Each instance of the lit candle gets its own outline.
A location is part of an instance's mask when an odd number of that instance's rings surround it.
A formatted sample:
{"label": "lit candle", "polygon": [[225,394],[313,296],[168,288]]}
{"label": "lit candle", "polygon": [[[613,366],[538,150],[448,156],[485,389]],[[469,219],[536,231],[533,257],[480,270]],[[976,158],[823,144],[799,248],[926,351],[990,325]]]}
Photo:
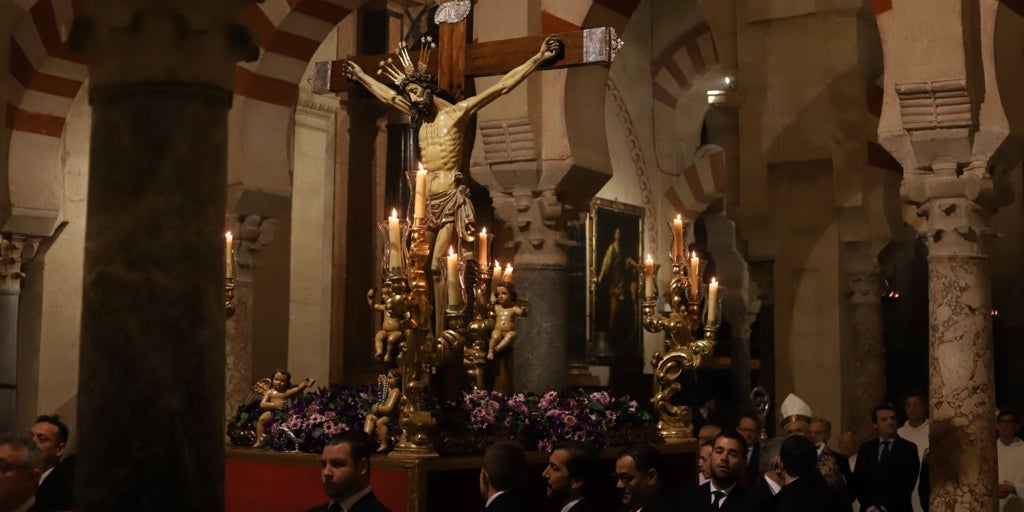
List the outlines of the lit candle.
{"label": "lit candle", "polygon": [[513,269],[511,263],[506,265],[504,272],[502,276],[502,282],[508,283],[512,283]]}
{"label": "lit candle", "polygon": [[673,222],[673,252],[672,257],[674,263],[681,262],[684,256],[684,248],[683,227],[684,227],[681,215],[677,215]]}
{"label": "lit candle", "polygon": [[699,295],[698,291],[699,281],[698,283],[699,275],[699,265],[700,261],[697,257],[694,250],[692,251],[690,261],[690,271],[689,278],[691,290],[691,295],[695,300]]}
{"label": "lit candle", "polygon": [[421,219],[425,217],[425,213],[427,190],[427,171],[420,163],[419,168],[416,174],[414,202],[414,219]]}
{"label": "lit candle", "polygon": [[389,268],[394,269],[401,268],[401,236],[399,219],[397,217],[397,210],[393,209],[391,214],[388,218],[388,238],[389,260]]}
{"label": "lit candle", "polygon": [[481,268],[485,268],[488,261],[488,244],[490,235],[487,234],[486,227],[483,227],[479,235],[478,252],[478,262]]}
{"label": "lit candle", "polygon": [[708,324],[717,322],[718,310],[717,296],[718,294],[719,285],[716,279],[712,277],[709,287],[708,296],[708,309],[707,320]]}
{"label": "lit candle", "polygon": [[233,234],[229,231],[225,233],[225,261],[226,277],[229,279],[233,277],[234,266],[233,263]]}
{"label": "lit candle", "polygon": [[649,300],[653,299],[655,296],[655,278],[654,261],[650,254],[648,254],[645,260],[644,266],[645,284],[645,298]]}
{"label": "lit candle", "polygon": [[495,259],[493,269],[491,287],[492,299],[501,280],[502,268],[499,261]]}
{"label": "lit candle", "polygon": [[458,305],[462,303],[461,296],[461,291],[459,285],[459,269],[458,256],[450,245],[448,257],[447,258],[447,279],[448,305]]}

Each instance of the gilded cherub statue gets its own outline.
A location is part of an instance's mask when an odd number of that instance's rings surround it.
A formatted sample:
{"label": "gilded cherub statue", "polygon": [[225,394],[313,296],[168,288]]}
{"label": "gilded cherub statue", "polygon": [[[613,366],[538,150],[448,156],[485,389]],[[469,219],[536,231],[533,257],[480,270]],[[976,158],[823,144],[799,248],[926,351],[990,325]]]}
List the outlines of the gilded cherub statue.
{"label": "gilded cherub statue", "polygon": [[375,305],[374,301],[375,289],[370,289],[367,293],[367,302],[372,309],[382,312],[383,316],[381,328],[376,334],[374,340],[374,357],[387,362],[391,360],[394,349],[403,336],[399,318],[395,316],[395,312],[389,307],[389,303],[395,297],[396,291],[392,288],[396,286],[387,280],[381,287],[381,303]]}
{"label": "gilded cherub statue", "polygon": [[487,360],[493,360],[496,354],[506,349],[515,339],[517,335],[513,321],[520,316],[527,316],[529,309],[529,304],[524,300],[519,300],[513,284],[505,281],[497,286],[495,292],[496,299],[494,304],[495,320],[495,326],[490,339],[487,356]]}
{"label": "gilded cherub statue", "polygon": [[398,413],[401,400],[401,372],[397,369],[390,369],[386,374],[386,386],[386,395],[383,391],[378,402],[372,406],[364,425],[364,431],[371,436],[376,432],[380,445],[377,451],[382,452],[388,451],[391,446],[390,438],[388,434],[389,426]]}
{"label": "gilded cherub statue", "polygon": [[524,63],[510,71],[494,84],[476,95],[453,104],[437,95],[436,79],[426,71],[432,44],[427,38],[418,63],[413,64],[403,41],[398,50],[399,65],[383,61],[377,74],[382,74],[395,85],[395,89],[368,75],[353,61],[345,61],[341,70],[348,78],[361,84],[380,101],[410,116],[412,124],[416,127],[421,164],[428,172],[426,180],[426,225],[435,235],[429,266],[434,282],[435,333],[443,330],[448,295],[441,271],[445,266],[445,252],[459,240],[472,244],[476,238],[473,207],[461,168],[470,121],[477,111],[513,89],[543,63],[559,56],[565,47],[558,37],[549,36],[542,43],[537,53]]}
{"label": "gilded cherub statue", "polygon": [[263,412],[256,421],[256,441],[252,447],[260,448],[265,445],[265,424],[272,416],[274,412],[283,408],[285,403],[288,399],[310,387],[315,383],[315,379],[306,378],[303,382],[295,386],[291,385],[291,374],[287,370],[279,369],[274,372],[270,388],[264,395],[260,403],[260,408]]}

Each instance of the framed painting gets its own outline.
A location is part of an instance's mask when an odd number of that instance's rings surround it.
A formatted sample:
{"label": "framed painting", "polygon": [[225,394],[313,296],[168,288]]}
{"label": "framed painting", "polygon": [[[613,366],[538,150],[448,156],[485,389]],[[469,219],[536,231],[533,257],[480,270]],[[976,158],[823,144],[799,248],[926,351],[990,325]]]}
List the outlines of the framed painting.
{"label": "framed painting", "polygon": [[588,335],[590,358],[595,363],[608,363],[614,360],[640,358],[642,353],[642,344],[639,278],[642,272],[643,209],[639,206],[629,205],[603,199],[596,199],[592,202],[589,218],[588,255],[588,266],[590,279],[588,309]]}

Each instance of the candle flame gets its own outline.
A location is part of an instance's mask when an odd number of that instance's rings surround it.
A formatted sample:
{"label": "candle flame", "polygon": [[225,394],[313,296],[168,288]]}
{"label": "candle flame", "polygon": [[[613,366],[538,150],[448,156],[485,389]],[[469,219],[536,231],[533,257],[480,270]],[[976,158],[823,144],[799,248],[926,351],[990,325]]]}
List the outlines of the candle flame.
{"label": "candle flame", "polygon": [[717,285],[718,283],[715,277],[712,277],[711,280],[710,284],[713,285]]}
{"label": "candle flame", "polygon": [[698,259],[695,253],[695,251],[691,251],[691,260],[696,260]]}
{"label": "candle flame", "polygon": [[225,234],[225,238],[230,241],[233,237],[232,233],[229,231],[228,230]]}
{"label": "candle flame", "polygon": [[499,269],[501,268],[500,262],[497,260],[495,260],[494,264],[494,268]]}
{"label": "candle flame", "polygon": [[426,170],[423,166],[422,162],[418,162],[418,172],[427,172]]}
{"label": "candle flame", "polygon": [[483,227],[481,230],[481,235],[484,236],[487,234],[486,229],[486,227]]}
{"label": "candle flame", "polygon": [[453,256],[455,255],[454,251],[453,246],[450,245],[449,250],[449,254],[448,252],[449,257]]}
{"label": "candle flame", "polygon": [[681,214],[677,214],[675,218],[675,220],[679,221],[683,221],[682,220]]}
{"label": "candle flame", "polygon": [[648,261],[653,263],[653,259],[651,255],[648,253],[646,256],[646,260],[644,261]]}
{"label": "candle flame", "polygon": [[393,207],[390,218],[398,219],[397,218],[397,210],[394,208]]}
{"label": "candle flame", "polygon": [[505,272],[511,272],[514,270],[510,262],[509,264],[507,264],[505,268]]}

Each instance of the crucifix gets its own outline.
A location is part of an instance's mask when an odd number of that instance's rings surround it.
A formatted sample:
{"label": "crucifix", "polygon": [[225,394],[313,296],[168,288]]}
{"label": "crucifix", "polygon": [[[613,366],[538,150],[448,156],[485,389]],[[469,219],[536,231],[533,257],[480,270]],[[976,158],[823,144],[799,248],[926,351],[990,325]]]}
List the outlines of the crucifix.
{"label": "crucifix", "polygon": [[[315,93],[341,92],[359,83],[380,101],[410,115],[417,137],[421,165],[428,171],[422,186],[417,179],[417,196],[424,194],[424,206],[421,211],[418,199],[414,222],[420,214],[435,237],[428,265],[434,280],[435,333],[443,329],[445,312],[457,307],[439,270],[445,267],[445,256],[451,248],[465,255],[464,247],[471,247],[476,238],[473,209],[461,168],[469,119],[480,109],[519,85],[530,73],[542,66],[547,69],[593,64],[610,64],[621,44],[613,28],[599,28],[558,34],[469,44],[465,43],[471,0],[452,0],[441,3],[435,16],[440,28],[440,48],[434,53],[432,41],[427,38],[419,52],[411,52],[400,42],[397,65],[385,56],[366,56],[343,60],[317,63],[310,82]],[[469,98],[463,98],[466,78],[503,75],[497,83]],[[364,69],[378,67],[377,75],[395,85],[387,85],[366,73]],[[435,95],[439,88],[454,96],[454,103]]]}

